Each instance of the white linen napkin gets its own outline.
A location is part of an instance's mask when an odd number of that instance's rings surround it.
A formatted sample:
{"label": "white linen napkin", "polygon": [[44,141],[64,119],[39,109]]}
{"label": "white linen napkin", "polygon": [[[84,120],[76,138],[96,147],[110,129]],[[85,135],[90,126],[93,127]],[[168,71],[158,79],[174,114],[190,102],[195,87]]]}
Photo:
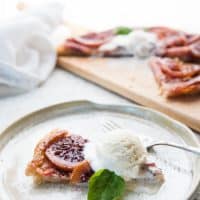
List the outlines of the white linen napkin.
{"label": "white linen napkin", "polygon": [[18,14],[15,18],[4,24],[0,24],[0,96],[5,96],[13,94],[21,93],[32,89],[36,87],[46,80],[49,75],[55,67],[56,59],[56,52],[55,48],[51,39],[51,35],[57,26],[61,23],[62,15],[62,5],[55,3],[48,3],[50,4],[45,4],[39,7],[28,8]]}

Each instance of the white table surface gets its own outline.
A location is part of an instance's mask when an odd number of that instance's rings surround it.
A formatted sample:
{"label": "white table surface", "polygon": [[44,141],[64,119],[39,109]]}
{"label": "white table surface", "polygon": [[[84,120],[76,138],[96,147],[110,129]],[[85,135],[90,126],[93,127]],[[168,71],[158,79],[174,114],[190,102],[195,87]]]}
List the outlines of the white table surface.
{"label": "white table surface", "polygon": [[4,98],[0,98],[0,130],[4,129],[6,126],[18,118],[30,112],[49,105],[58,103],[60,102],[76,100],[88,100],[101,103],[118,104],[131,104],[129,101],[110,92],[89,82],[78,77],[66,71],[60,69],[56,69],[51,75],[47,81],[40,87],[28,93],[22,94],[21,95]]}

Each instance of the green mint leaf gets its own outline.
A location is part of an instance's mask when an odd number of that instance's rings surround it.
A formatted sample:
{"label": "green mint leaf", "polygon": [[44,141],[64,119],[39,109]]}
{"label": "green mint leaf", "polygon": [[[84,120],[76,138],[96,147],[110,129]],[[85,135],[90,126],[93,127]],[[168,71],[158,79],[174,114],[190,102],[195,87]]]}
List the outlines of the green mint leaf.
{"label": "green mint leaf", "polygon": [[134,30],[128,27],[118,27],[117,29],[116,27],[115,34],[118,35],[126,35],[133,31]]}
{"label": "green mint leaf", "polygon": [[90,178],[89,183],[88,200],[118,200],[123,196],[125,189],[125,182],[123,178],[110,171],[106,169],[103,169],[98,171]]}

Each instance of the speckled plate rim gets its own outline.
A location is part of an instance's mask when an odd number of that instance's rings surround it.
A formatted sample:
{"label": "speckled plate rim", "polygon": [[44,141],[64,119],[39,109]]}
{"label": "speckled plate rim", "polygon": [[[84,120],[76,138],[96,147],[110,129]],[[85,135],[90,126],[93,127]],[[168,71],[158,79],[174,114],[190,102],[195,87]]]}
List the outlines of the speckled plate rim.
{"label": "speckled plate rim", "polygon": [[[83,100],[79,100],[81,101],[76,101],[64,102],[56,104],[41,108],[26,115],[20,118],[14,122],[10,124],[7,128],[0,132],[0,152],[12,136],[7,136],[8,133],[16,131],[20,124],[25,124],[32,121],[32,118],[37,118],[37,116],[44,115],[52,112],[56,110],[60,110],[67,109],[76,108],[77,112],[82,111],[79,109],[92,109],[112,111],[116,112],[116,111],[132,115],[158,124],[163,126],[167,126],[168,128],[172,129],[180,136],[181,136],[186,143],[195,147],[199,147],[200,149],[200,144],[197,138],[193,132],[185,125],[173,119],[162,113],[146,107],[135,105],[128,106],[126,105],[116,105],[100,104]],[[200,168],[200,158],[197,157],[195,160],[195,163],[193,167],[194,173],[193,179],[189,194],[184,198],[189,199],[193,199],[200,184],[200,173],[197,173]]]}

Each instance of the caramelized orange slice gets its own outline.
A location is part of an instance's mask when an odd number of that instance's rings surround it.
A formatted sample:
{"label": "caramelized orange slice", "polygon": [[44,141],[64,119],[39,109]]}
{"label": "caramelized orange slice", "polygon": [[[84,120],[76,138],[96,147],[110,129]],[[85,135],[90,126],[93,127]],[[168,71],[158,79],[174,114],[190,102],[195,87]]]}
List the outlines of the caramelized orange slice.
{"label": "caramelized orange slice", "polygon": [[87,141],[80,136],[74,135],[68,135],[68,136],[61,139],[53,143],[46,149],[45,154],[50,161],[57,167],[65,171],[69,171],[74,170],[72,169],[78,165],[76,164],[78,164],[84,160],[83,150],[84,146],[84,145]]}

